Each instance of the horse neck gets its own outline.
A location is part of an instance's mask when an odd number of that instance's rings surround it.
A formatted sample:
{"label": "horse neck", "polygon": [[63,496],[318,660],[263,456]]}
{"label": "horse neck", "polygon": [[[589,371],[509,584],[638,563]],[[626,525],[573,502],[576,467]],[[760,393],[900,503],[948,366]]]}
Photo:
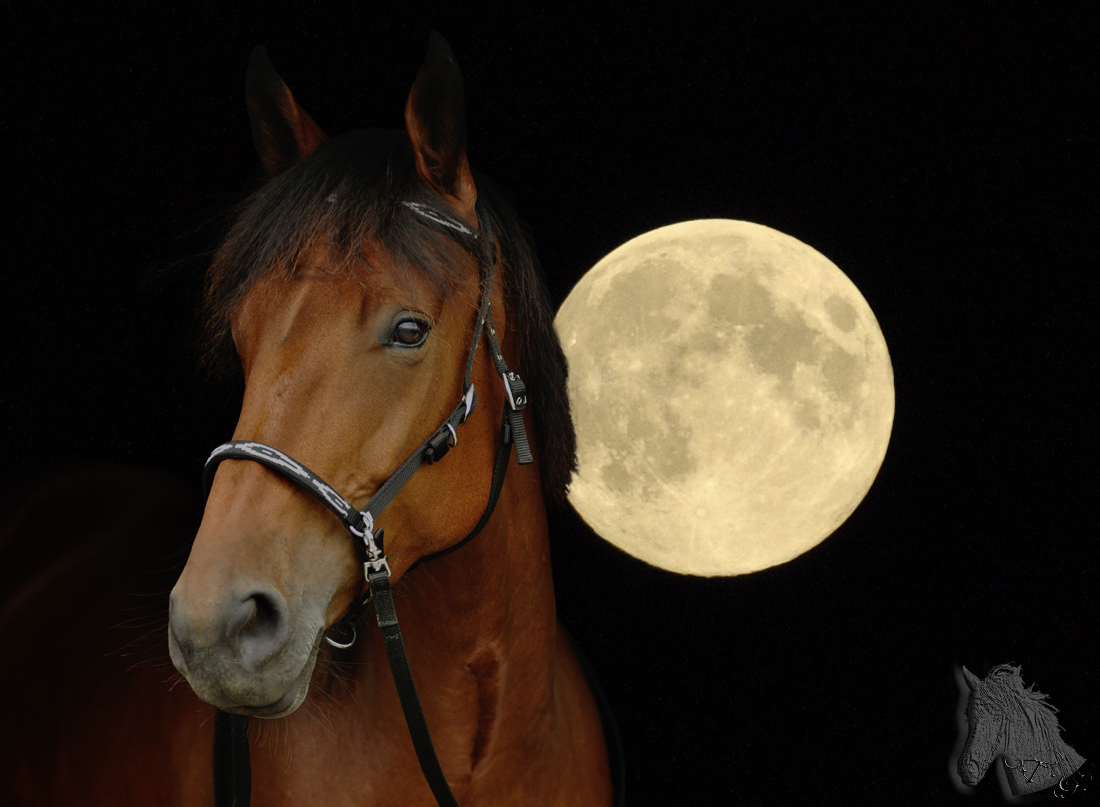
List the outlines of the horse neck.
{"label": "horse neck", "polygon": [[1015,795],[1023,795],[1055,786],[1062,777],[1070,775],[1082,765],[1084,760],[1076,751],[1062,740],[1056,725],[1050,725],[1039,716],[1035,717],[1035,731],[1021,710],[1014,718],[1007,719],[1004,758],[1007,777]]}
{"label": "horse neck", "polygon": [[[422,564],[395,584],[395,604],[416,685],[430,722],[450,721],[447,733],[467,734],[505,720],[527,725],[543,715],[552,699],[557,626],[550,568],[546,517],[536,465],[516,466],[514,459],[492,517],[479,535],[457,551]],[[377,685],[389,675],[380,638],[375,625],[361,652],[372,657],[357,667],[368,692],[393,694],[392,685]],[[460,707],[462,703],[480,704],[472,713]],[[504,681],[518,682],[502,697]]]}
{"label": "horse neck", "polygon": [[556,625],[549,555],[546,513],[542,500],[536,466],[518,466],[513,462],[492,517],[482,532],[457,551],[422,564],[398,584],[401,620],[408,611],[410,626],[423,622],[425,635],[431,635],[433,645],[453,644],[456,652],[463,653],[491,646],[508,652],[532,630]]}

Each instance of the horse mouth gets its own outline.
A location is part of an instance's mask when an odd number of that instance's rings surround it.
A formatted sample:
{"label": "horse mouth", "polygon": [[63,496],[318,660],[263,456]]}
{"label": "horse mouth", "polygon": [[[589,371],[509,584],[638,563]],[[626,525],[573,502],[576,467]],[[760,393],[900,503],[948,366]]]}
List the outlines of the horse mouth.
{"label": "horse mouth", "polygon": [[323,630],[317,633],[308,657],[300,672],[281,697],[267,705],[257,706],[243,704],[230,707],[218,707],[227,712],[252,717],[268,719],[276,719],[287,716],[299,708],[306,698],[321,644]]}
{"label": "horse mouth", "polygon": [[287,716],[299,708],[306,698],[323,637],[323,630],[319,630],[314,639],[308,656],[299,672],[282,694],[276,699],[265,704],[257,705],[244,701],[233,702],[224,690],[212,691],[198,680],[192,680],[191,676],[185,674],[191,684],[192,688],[201,699],[227,713],[267,719],[275,719]]}

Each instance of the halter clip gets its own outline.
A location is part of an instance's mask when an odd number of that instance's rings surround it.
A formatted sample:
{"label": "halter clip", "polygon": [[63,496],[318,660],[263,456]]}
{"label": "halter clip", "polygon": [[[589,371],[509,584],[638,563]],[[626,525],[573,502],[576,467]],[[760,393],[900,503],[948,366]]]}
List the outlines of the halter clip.
{"label": "halter clip", "polygon": [[359,513],[363,519],[364,525],[362,530],[351,524],[346,525],[351,533],[363,541],[366,557],[364,564],[364,574],[366,578],[370,571],[378,572],[384,568],[388,576],[390,572],[387,559],[382,550],[383,531],[379,530],[376,537],[373,531],[374,523],[373,515],[367,509]]}
{"label": "halter clip", "polygon": [[353,525],[347,525],[350,532],[360,538],[364,540],[369,552],[373,549],[375,554],[379,554],[374,539],[373,533],[374,523],[374,518],[370,511],[365,509],[359,513],[364,523],[364,527],[362,531]]}

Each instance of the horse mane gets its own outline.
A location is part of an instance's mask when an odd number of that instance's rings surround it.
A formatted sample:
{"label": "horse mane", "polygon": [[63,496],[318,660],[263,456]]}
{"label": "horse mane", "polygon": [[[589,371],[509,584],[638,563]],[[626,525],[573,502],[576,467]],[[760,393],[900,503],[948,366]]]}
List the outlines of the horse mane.
{"label": "horse mane", "polygon": [[[404,130],[365,129],[335,137],[249,195],[229,213],[236,218],[207,271],[202,310],[202,363],[216,375],[237,366],[230,328],[231,313],[249,288],[269,271],[280,271],[293,278],[307,249],[324,247],[337,270],[356,277],[370,274],[372,266],[362,247],[377,239],[402,278],[421,277],[443,296],[453,294],[461,279],[453,242],[420,222],[404,203],[410,200],[438,208],[440,201],[418,181],[410,140]],[[480,206],[488,217],[501,248],[498,279],[503,286],[506,316],[517,335],[517,366],[528,388],[544,499],[551,506],[564,506],[567,487],[576,465],[575,438],[566,389],[567,363],[553,324],[553,310],[530,230],[518,218],[504,190],[479,172],[473,170]]]}
{"label": "horse mane", "polygon": [[1061,726],[1056,716],[1058,710],[1047,700],[1048,696],[1034,689],[1033,685],[1024,687],[1020,673],[1022,667],[1009,664],[1002,664],[991,669],[983,681],[979,693],[983,699],[988,701],[1007,717],[1010,726],[1019,726],[1025,722],[1032,726],[1034,736],[1054,746],[1060,739]]}

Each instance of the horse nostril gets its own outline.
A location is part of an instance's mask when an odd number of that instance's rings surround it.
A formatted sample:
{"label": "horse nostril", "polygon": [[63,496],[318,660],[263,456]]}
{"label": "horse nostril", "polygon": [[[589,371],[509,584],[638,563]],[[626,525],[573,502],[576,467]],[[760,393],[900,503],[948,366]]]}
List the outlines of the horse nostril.
{"label": "horse nostril", "polygon": [[282,596],[272,588],[265,586],[246,595],[230,613],[227,628],[229,641],[239,649],[241,661],[245,666],[254,667],[260,665],[280,650],[287,640],[289,622],[287,606]]}

